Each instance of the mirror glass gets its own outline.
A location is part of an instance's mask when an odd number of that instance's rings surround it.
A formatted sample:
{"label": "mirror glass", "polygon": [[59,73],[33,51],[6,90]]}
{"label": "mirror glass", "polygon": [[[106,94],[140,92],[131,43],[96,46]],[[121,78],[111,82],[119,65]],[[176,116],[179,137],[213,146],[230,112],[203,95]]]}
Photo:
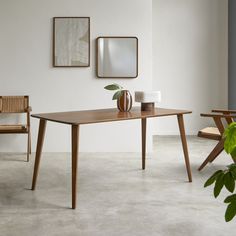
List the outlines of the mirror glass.
{"label": "mirror glass", "polygon": [[97,76],[100,78],[136,78],[138,75],[138,39],[135,37],[98,37],[97,40]]}

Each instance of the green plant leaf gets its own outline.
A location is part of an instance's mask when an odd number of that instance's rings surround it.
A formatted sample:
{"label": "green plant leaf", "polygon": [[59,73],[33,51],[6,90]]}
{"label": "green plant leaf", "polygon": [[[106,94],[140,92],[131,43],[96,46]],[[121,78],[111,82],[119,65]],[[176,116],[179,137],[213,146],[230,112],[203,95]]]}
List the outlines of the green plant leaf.
{"label": "green plant leaf", "polygon": [[233,163],[227,166],[227,167],[230,171],[235,169],[236,171],[236,163]]}
{"label": "green plant leaf", "polygon": [[217,198],[221,191],[224,185],[224,173],[220,173],[217,177],[214,189],[214,194],[215,198]]}
{"label": "green plant leaf", "polygon": [[206,182],[205,181],[204,187],[208,187],[209,186],[215,182],[218,175],[224,171],[221,170],[216,171]]}
{"label": "green plant leaf", "polygon": [[224,203],[230,203],[234,201],[236,201],[236,194],[232,194],[234,195],[231,195],[226,198],[225,197]]}
{"label": "green plant leaf", "polygon": [[116,92],[113,96],[112,100],[117,100],[122,94],[122,90],[120,90]]}
{"label": "green plant leaf", "polygon": [[226,188],[229,192],[233,193],[235,188],[235,182],[234,178],[231,173],[232,172],[227,172],[224,176],[224,184]]}
{"label": "green plant leaf", "polygon": [[231,122],[225,130],[223,136],[225,139],[227,137],[230,131],[231,130],[235,128],[236,128],[236,122],[232,122],[232,124]]}
{"label": "green plant leaf", "polygon": [[118,90],[122,89],[122,86],[121,86],[117,84],[111,84],[106,86],[105,85],[104,89],[109,90]]}
{"label": "green plant leaf", "polygon": [[223,136],[225,139],[229,134],[230,130],[232,130],[235,126],[236,128],[236,122],[232,122],[232,124],[231,122],[225,130]]}
{"label": "green plant leaf", "polygon": [[225,140],[224,145],[224,147],[225,151],[229,154],[234,151],[234,150],[236,147],[236,122],[234,122],[230,124],[226,129],[224,133]]}
{"label": "green plant leaf", "polygon": [[235,160],[236,160],[236,148],[234,148],[231,153],[232,158]]}
{"label": "green plant leaf", "polygon": [[236,164],[235,163],[230,165],[229,164],[228,168],[234,179],[235,181],[236,179]]}
{"label": "green plant leaf", "polygon": [[236,170],[232,170],[231,173],[235,181],[236,181]]}
{"label": "green plant leaf", "polygon": [[229,204],[226,210],[225,215],[225,221],[228,222],[230,221],[235,217],[236,213],[236,203],[234,200],[233,202]]}

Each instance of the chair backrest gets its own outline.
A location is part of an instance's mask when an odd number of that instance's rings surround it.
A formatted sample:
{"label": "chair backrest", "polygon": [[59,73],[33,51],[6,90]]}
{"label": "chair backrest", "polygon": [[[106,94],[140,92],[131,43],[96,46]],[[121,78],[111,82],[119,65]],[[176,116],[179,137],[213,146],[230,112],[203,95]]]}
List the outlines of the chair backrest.
{"label": "chair backrest", "polygon": [[27,112],[27,109],[29,105],[29,97],[27,96],[0,96],[0,113],[22,113]]}

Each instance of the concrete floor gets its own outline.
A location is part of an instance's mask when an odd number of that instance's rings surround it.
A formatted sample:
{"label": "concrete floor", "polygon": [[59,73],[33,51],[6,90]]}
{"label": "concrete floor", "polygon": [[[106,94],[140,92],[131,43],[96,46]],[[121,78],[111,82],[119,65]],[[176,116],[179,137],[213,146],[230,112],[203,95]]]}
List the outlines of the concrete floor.
{"label": "concrete floor", "polygon": [[197,169],[216,142],[192,137],[188,138],[189,149],[193,176],[193,183],[188,183],[184,163],[181,144],[178,137],[159,137],[155,138],[154,153],[149,155],[147,159],[147,167],[145,171],[140,170],[140,153],[81,153],[79,163],[78,205],[76,210],[68,209],[71,205],[70,183],[70,167],[71,161],[69,153],[63,153],[43,154],[36,192],[30,191],[33,165],[33,160],[29,163],[24,162],[25,156],[21,154],[0,154],[0,236],[54,236],[58,235],[69,236],[142,236],[216,236],[233,235],[236,228],[236,219],[230,223],[224,223],[225,205],[223,201],[226,192],[216,201],[213,196],[211,188],[204,189],[203,185],[208,176],[214,171],[232,162],[224,153],[212,164],[208,165],[200,174]]}

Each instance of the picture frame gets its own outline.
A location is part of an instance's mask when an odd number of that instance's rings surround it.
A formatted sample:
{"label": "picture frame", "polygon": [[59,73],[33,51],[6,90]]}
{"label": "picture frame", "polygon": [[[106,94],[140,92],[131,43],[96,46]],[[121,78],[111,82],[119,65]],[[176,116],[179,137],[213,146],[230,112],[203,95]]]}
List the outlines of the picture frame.
{"label": "picture frame", "polygon": [[53,67],[90,67],[90,17],[53,17]]}

